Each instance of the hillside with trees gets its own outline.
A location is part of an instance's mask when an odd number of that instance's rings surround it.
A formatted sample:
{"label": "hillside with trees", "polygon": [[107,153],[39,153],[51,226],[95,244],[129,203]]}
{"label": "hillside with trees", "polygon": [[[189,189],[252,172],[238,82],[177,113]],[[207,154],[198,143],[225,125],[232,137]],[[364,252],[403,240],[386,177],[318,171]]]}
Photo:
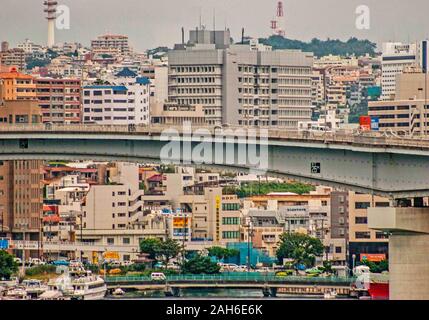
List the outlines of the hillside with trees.
{"label": "hillside with trees", "polygon": [[318,57],[329,55],[328,54],[345,56],[350,55],[361,56],[369,54],[373,57],[376,53],[376,44],[368,40],[361,40],[353,37],[346,41],[342,41],[337,39],[332,39],[322,40],[314,38],[309,42],[305,42],[298,40],[294,40],[282,37],[283,36],[271,36],[268,38],[260,38],[258,42],[272,46],[274,50],[285,49],[300,49],[306,52],[313,52]]}

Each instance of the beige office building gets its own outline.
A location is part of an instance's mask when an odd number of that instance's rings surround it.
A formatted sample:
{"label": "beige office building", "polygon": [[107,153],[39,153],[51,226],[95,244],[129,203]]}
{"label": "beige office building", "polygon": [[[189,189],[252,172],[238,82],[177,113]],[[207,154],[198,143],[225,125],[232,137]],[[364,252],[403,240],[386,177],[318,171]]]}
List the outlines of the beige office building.
{"label": "beige office building", "polygon": [[388,236],[384,232],[369,229],[368,224],[368,214],[367,209],[370,207],[389,207],[390,205],[389,200],[382,197],[365,194],[361,194],[353,192],[348,192],[348,202],[349,206],[348,210],[349,218],[349,260],[352,264],[353,254],[355,258],[355,262],[360,261],[365,254],[385,254],[387,259],[388,249]]}
{"label": "beige office building", "polygon": [[410,69],[405,73],[397,75],[396,84],[396,96],[395,100],[389,101],[385,101],[369,102],[368,113],[370,116],[379,118],[380,131],[390,131],[400,134],[427,135],[429,131],[429,120],[428,102],[429,96],[427,92],[429,85],[429,80],[426,73],[426,75],[414,69]]}

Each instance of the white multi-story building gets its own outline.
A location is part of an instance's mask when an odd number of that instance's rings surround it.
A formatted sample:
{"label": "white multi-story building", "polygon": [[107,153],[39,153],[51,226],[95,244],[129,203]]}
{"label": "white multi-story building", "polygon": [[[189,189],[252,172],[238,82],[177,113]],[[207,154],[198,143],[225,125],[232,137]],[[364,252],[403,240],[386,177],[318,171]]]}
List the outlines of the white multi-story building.
{"label": "white multi-story building", "polygon": [[91,50],[96,53],[101,54],[110,54],[114,53],[123,54],[128,54],[130,51],[130,49],[128,41],[128,37],[123,35],[113,35],[108,34],[102,35],[97,37],[97,39],[91,41]]}
{"label": "white multi-story building", "polygon": [[122,237],[120,244],[135,244],[138,248],[138,242],[135,238],[143,235],[143,231],[141,227],[132,223],[142,216],[142,211],[143,203],[140,199],[144,192],[139,189],[138,170],[138,165],[129,163],[117,163],[115,167],[110,169],[110,180],[108,185],[96,185],[92,186],[85,199],[82,205],[82,220],[83,238],[87,241],[103,244],[112,244],[110,238],[116,237],[119,233]]}
{"label": "white multi-story building", "polygon": [[40,53],[43,51],[43,47],[40,45],[33,43],[31,40],[27,39],[25,41],[17,45],[18,48],[23,50],[26,54]]}
{"label": "white multi-story building", "polygon": [[149,124],[150,120],[149,106],[150,86],[150,80],[144,77],[138,77],[135,73],[128,69],[124,69],[115,76],[110,85],[93,85],[84,87],[83,92],[83,123],[95,123],[105,125]]}
{"label": "white multi-story building", "polygon": [[190,32],[190,40],[187,45],[176,45],[175,50],[169,51],[169,101],[182,105],[203,105],[207,123],[211,125],[227,124],[234,125],[268,126],[297,128],[299,121],[311,120],[312,112],[312,76],[313,54],[302,52],[298,50],[281,50],[271,51],[264,47],[258,47],[254,42],[250,45],[244,44],[239,45],[231,44],[229,30],[223,31],[209,31],[204,29]]}
{"label": "white multi-story building", "polygon": [[395,94],[396,84],[396,76],[404,71],[404,68],[413,66],[418,64],[417,53],[417,44],[390,43],[383,43],[382,66],[382,93],[381,100],[393,100]]}

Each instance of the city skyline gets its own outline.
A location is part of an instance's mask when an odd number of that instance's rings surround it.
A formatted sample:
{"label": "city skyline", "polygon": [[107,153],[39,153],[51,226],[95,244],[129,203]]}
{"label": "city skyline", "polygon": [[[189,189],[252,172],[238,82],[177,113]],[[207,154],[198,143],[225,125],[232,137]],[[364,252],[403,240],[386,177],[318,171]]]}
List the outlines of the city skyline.
{"label": "city skyline", "polygon": [[[130,36],[130,42],[136,50],[141,51],[163,45],[171,47],[181,40],[181,27],[191,29],[200,24],[200,13],[202,22],[209,29],[213,28],[213,16],[216,11],[216,29],[230,28],[234,40],[238,41],[241,35],[241,28],[244,27],[248,36],[263,37],[270,35],[269,22],[275,14],[276,1],[221,0],[217,1],[209,0],[183,0],[179,5],[167,0],[141,2],[134,0],[126,0],[127,7],[121,2],[105,0],[100,8],[101,0],[94,0],[90,3],[80,0],[63,0],[58,3],[70,7],[70,30],[56,30],[57,42],[78,41],[89,46],[90,40],[103,33],[126,34]],[[323,2],[289,0],[285,2],[286,38],[308,41],[315,37],[322,39],[328,38],[345,40],[351,37],[371,40],[379,44],[388,41],[416,41],[427,37],[425,30],[429,25],[424,18],[425,9],[429,9],[429,3],[422,0],[414,0],[417,6],[411,6],[398,0],[389,1],[389,7],[396,10],[386,10],[386,0],[379,1],[369,0],[364,3],[359,0],[344,1],[336,0],[328,0]],[[26,0],[17,5],[13,0],[4,0],[0,12],[0,19],[2,26],[0,30],[0,40],[10,41],[14,45],[28,38],[40,44],[46,44],[46,22],[43,12],[43,2],[38,0]],[[355,25],[357,15],[354,10],[361,5],[367,5],[370,10],[371,25],[369,30],[358,30]],[[395,23],[400,20],[404,23],[400,26]],[[312,13],[307,10],[311,2]],[[17,29],[14,25],[18,22],[21,27]],[[105,17],[100,24],[98,17]],[[17,10],[20,14],[16,15]]]}

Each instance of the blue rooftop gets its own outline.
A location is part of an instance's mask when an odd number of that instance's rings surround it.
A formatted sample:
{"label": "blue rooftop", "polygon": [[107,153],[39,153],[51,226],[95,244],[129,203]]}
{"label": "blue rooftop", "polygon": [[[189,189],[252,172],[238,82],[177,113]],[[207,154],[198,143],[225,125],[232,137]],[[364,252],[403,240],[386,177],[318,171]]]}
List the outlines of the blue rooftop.
{"label": "blue rooftop", "polygon": [[128,90],[126,86],[121,86],[103,85],[95,85],[91,86],[85,86],[84,89],[111,89],[117,91],[126,91]]}
{"label": "blue rooftop", "polygon": [[136,78],[138,75],[136,73],[129,69],[130,68],[125,67],[119,72],[114,76],[119,77]]}
{"label": "blue rooftop", "polygon": [[136,79],[136,83],[146,85],[150,84],[150,82],[149,78],[145,77],[137,77]]}

